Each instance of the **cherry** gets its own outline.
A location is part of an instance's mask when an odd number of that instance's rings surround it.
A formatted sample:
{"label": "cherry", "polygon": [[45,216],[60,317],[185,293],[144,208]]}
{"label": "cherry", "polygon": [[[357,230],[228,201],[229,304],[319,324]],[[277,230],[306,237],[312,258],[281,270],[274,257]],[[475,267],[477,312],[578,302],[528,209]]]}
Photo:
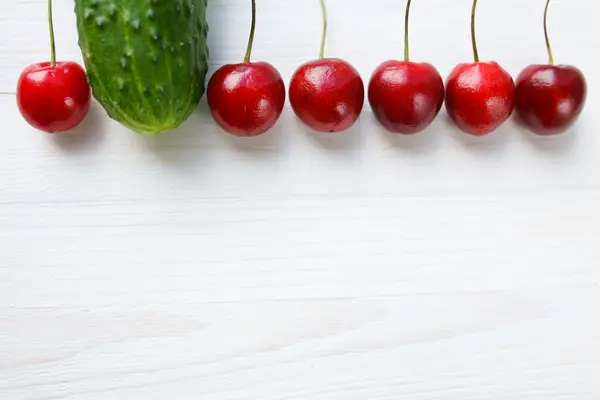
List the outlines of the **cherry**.
{"label": "cherry", "polygon": [[587,94],[587,85],[586,80],[582,72],[574,66],[566,65],[554,65],[554,59],[547,29],[547,17],[550,1],[547,0],[544,15],[544,30],[549,59],[548,65],[531,65],[525,68],[518,76],[516,86],[516,113],[519,120],[522,124],[533,132],[540,135],[553,135],[563,133],[575,123],[584,108]]}
{"label": "cherry", "polygon": [[514,109],[515,98],[514,81],[508,72],[495,62],[480,62],[477,47],[475,35],[475,16],[477,0],[473,0],[471,16],[471,36],[475,63],[465,63],[457,65],[451,72],[447,80],[446,91],[446,107],[450,117],[459,128],[466,133],[478,136],[485,135],[493,131],[505,122],[510,116]]}
{"label": "cherry", "polygon": [[444,83],[442,77],[434,66],[428,63],[417,63],[409,61],[409,43],[408,28],[411,0],[406,2],[405,27],[404,61],[389,60],[379,65],[374,72],[370,80],[368,93],[369,102],[376,118],[391,133],[414,134],[422,131],[430,125],[441,109],[444,99]]}
{"label": "cherry", "polygon": [[17,84],[17,107],[27,123],[39,130],[49,133],[54,133],[68,131],[81,123],[89,111],[91,99],[91,92],[85,71],[80,65],[74,62],[56,62],[56,55],[54,33],[52,18],[52,0],[48,0],[48,16],[50,32],[51,56],[51,61],[33,64],[25,68],[19,76]]}
{"label": "cherry", "polygon": [[207,92],[207,99],[211,114],[219,126],[225,131],[233,135],[244,137],[256,136],[264,133],[274,126],[283,111],[286,93],[282,77],[276,68],[267,62],[250,62],[255,30],[256,18],[256,1],[252,0],[252,24],[246,53],[243,63],[224,65],[215,72],[209,81]]}
{"label": "cherry", "polygon": [[358,71],[347,61],[337,58],[324,58],[324,54],[327,31],[327,16],[324,0],[320,0],[323,17],[323,29],[319,59],[307,62],[300,66],[294,73],[291,80],[289,91],[290,104],[294,112],[303,123],[318,132],[340,132],[346,130],[355,124],[359,117],[363,107],[365,94],[364,84]]}

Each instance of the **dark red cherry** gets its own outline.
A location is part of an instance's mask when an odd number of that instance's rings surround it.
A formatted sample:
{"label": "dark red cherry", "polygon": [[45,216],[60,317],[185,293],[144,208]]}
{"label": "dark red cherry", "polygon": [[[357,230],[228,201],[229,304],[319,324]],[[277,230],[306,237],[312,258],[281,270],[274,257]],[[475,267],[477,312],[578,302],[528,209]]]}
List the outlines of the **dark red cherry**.
{"label": "dark red cherry", "polygon": [[359,117],[364,104],[364,85],[361,77],[357,70],[347,61],[337,58],[325,58],[324,56],[327,33],[327,14],[324,0],[320,0],[323,19],[323,28],[319,59],[307,62],[299,67],[294,73],[291,80],[289,90],[289,98],[292,109],[299,119],[306,125],[318,132],[340,132],[346,130],[355,124]]}
{"label": "dark red cherry", "polygon": [[289,97],[292,109],[302,122],[313,129],[320,132],[339,132],[350,128],[358,119],[364,105],[364,84],[357,70],[346,61],[334,58],[326,58],[305,63],[293,75],[289,90]]}
{"label": "dark red cherry", "polygon": [[370,105],[378,121],[391,133],[412,134],[420,132],[429,126],[438,114],[444,101],[444,83],[438,71],[429,63],[416,63],[408,61],[386,61],[375,70],[370,80],[368,94]]}
{"label": "dark red cherry", "polygon": [[447,79],[445,104],[449,115],[459,129],[467,133],[478,136],[486,135],[499,127],[513,114],[515,101],[514,82],[509,73],[496,62],[480,62],[475,35],[475,19],[477,0],[473,0],[471,15],[471,37],[474,59],[474,63],[463,63],[458,65],[452,70]]}
{"label": "dark red cherry", "polygon": [[585,105],[587,94],[587,83],[584,75],[578,68],[568,65],[554,65],[554,59],[548,35],[547,18],[550,0],[547,0],[544,15],[544,30],[549,59],[548,65],[530,65],[519,74],[516,84],[516,113],[519,121],[530,130],[539,135],[553,135],[563,133],[577,121]]}
{"label": "dark red cherry", "polygon": [[379,65],[373,73],[369,82],[368,95],[370,105],[377,120],[391,133],[413,134],[420,132],[429,126],[438,114],[444,101],[444,83],[437,69],[429,63],[416,63],[410,61],[409,52],[409,20],[411,0],[407,0],[405,14],[404,55],[404,61],[389,60]]}
{"label": "dark red cherry", "polygon": [[283,109],[286,95],[284,82],[279,72],[271,64],[263,62],[224,65],[213,74],[209,82],[207,90],[207,100],[212,116],[219,126],[227,132],[237,136],[257,136],[267,131],[278,121]]}
{"label": "dark red cherry", "polygon": [[212,75],[207,88],[207,100],[211,114],[218,125],[228,133],[238,136],[256,136],[266,132],[277,122],[283,110],[285,99],[285,85],[279,72],[274,66],[266,62],[250,62],[256,26],[256,1],[252,0],[252,19],[246,54],[242,63],[225,65],[220,68]]}
{"label": "dark red cherry", "polygon": [[458,65],[449,75],[446,86],[446,100],[445,104],[449,115],[456,125],[464,132],[478,136],[487,134],[495,130],[507,120],[513,112],[515,100],[514,95],[514,83],[511,75],[495,62],[477,62]]}

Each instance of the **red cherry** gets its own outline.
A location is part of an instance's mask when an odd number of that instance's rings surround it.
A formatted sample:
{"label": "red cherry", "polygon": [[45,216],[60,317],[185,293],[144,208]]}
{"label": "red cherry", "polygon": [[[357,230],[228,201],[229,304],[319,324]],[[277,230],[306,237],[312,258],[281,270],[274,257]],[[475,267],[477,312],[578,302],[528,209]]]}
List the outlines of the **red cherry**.
{"label": "red cherry", "polygon": [[413,134],[420,132],[430,125],[441,109],[444,99],[444,83],[438,71],[431,65],[427,63],[418,63],[402,61],[387,61],[380,65],[375,71],[370,81],[368,94],[371,107],[378,121],[389,131],[394,133]]}
{"label": "red cherry", "polygon": [[207,90],[207,99],[211,114],[220,127],[227,132],[237,136],[254,136],[262,134],[271,128],[278,121],[283,109],[286,95],[284,82],[279,72],[271,64],[263,62],[224,65],[218,69],[210,79]]}
{"label": "red cherry", "polygon": [[471,38],[475,63],[465,63],[457,65],[451,72],[447,80],[445,105],[449,115],[456,125],[463,131],[472,135],[481,136],[492,132],[508,119],[514,110],[515,97],[514,88],[514,81],[508,72],[495,62],[480,62],[476,41],[475,26],[475,20],[477,0],[473,0],[471,15]]}
{"label": "red cherry", "polygon": [[50,133],[63,132],[71,129],[78,125],[85,117],[89,111],[91,98],[91,91],[84,68],[75,62],[56,62],[55,40],[52,16],[52,0],[47,0],[48,21],[50,38],[51,56],[51,61],[34,64],[29,66],[23,70],[18,79],[17,86],[17,105],[21,114],[30,125],[40,130]]}
{"label": "red cherry", "polygon": [[370,80],[368,94],[370,104],[376,118],[391,133],[413,134],[420,132],[430,125],[439,112],[444,100],[444,82],[436,68],[428,63],[419,63],[411,62],[409,56],[409,19],[411,0],[407,0],[405,16],[404,61],[387,61],[381,64],[373,73]]}
{"label": "red cherry", "polygon": [[547,15],[551,0],[547,0],[544,13],[544,31],[549,60],[549,65],[530,65],[519,74],[516,85],[516,110],[517,116],[521,123],[535,133],[541,135],[552,135],[562,133],[574,124],[583,110],[587,95],[587,84],[583,73],[575,67],[566,65],[555,66],[547,26]]}
{"label": "red cherry", "polygon": [[283,109],[286,95],[284,82],[278,70],[270,64],[265,62],[250,62],[256,26],[256,0],[252,0],[252,21],[244,63],[224,65],[212,75],[207,88],[207,100],[213,118],[222,129],[231,134],[244,137],[256,136],[266,132],[278,121]]}
{"label": "red cherry", "polygon": [[494,62],[474,62],[476,63],[460,64],[450,73],[446,87],[446,107],[449,114],[452,119],[460,129],[467,133],[479,136],[492,132],[508,119],[513,112],[515,100],[513,78],[500,66]]}
{"label": "red cherry", "polygon": [[59,62],[53,67],[49,61],[28,66],[20,75],[17,86],[17,105],[24,119],[32,126],[42,131],[53,133],[67,131],[80,124],[89,111],[91,99],[91,92],[84,69],[78,64],[74,62]]}
{"label": "red cherry", "polygon": [[289,89],[289,96],[292,109],[299,119],[308,126],[318,132],[340,132],[348,129],[356,123],[363,108],[365,92],[364,84],[357,70],[349,63],[341,59],[324,57],[326,39],[327,35],[327,13],[324,0],[320,0],[323,20],[323,27],[319,59],[308,62],[300,66],[293,74]]}
{"label": "red cherry", "polygon": [[294,112],[303,123],[315,130],[321,132],[339,132],[350,128],[358,119],[364,105],[364,85],[362,79],[356,69],[346,61],[340,59],[328,58],[308,62],[302,65],[293,75],[289,90],[290,103]]}
{"label": "red cherry", "polygon": [[587,86],[585,78],[579,69],[571,66],[531,65],[522,71],[517,79],[516,88],[516,112],[520,121],[533,132],[540,135],[550,135],[562,133],[572,126],[583,110],[587,93]]}

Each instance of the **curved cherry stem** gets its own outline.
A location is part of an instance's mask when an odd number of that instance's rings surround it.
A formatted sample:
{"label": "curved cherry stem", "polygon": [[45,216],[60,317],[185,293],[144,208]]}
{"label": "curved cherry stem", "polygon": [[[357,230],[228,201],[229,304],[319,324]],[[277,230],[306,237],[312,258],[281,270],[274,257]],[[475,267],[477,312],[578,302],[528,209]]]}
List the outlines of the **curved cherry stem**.
{"label": "curved cherry stem", "polygon": [[411,3],[412,0],[407,0],[405,15],[405,21],[404,42],[404,61],[408,61],[410,60],[409,45],[409,19]]}
{"label": "curved cherry stem", "polygon": [[252,18],[251,27],[246,53],[244,59],[244,63],[249,63],[251,58],[252,51],[255,33],[256,23],[256,2],[255,0],[251,0],[252,6]]}
{"label": "curved cherry stem", "polygon": [[56,58],[55,39],[53,22],[52,5],[52,0],[48,0],[47,7],[48,5],[48,18],[50,38],[51,54],[51,65],[53,68],[56,64]]}
{"label": "curved cherry stem", "polygon": [[328,22],[326,5],[324,0],[320,0],[320,4],[322,12],[323,29],[322,34],[320,49],[319,58],[322,59],[324,58],[327,35],[327,32]]}
{"label": "curved cherry stem", "polygon": [[547,0],[544,13],[544,32],[547,49],[549,58],[549,63],[550,65],[554,65],[554,59],[551,44],[549,38],[547,26],[547,18],[550,2],[550,0]]}
{"label": "curved cherry stem", "polygon": [[473,51],[474,58],[475,62],[479,62],[479,56],[477,46],[475,28],[475,19],[477,3],[477,0],[473,0],[473,2],[471,14],[471,36]]}

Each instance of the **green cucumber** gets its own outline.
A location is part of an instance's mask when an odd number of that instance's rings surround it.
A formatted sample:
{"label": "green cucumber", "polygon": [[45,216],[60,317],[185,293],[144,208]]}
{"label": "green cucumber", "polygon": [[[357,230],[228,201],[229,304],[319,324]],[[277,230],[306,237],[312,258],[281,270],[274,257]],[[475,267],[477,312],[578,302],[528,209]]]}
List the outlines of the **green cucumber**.
{"label": "green cucumber", "polygon": [[109,116],[130,129],[145,135],[157,135],[175,128],[187,119],[196,108],[205,91],[208,51],[206,42],[208,27],[206,20],[207,0],[74,0],[80,46],[94,97],[103,107]]}

